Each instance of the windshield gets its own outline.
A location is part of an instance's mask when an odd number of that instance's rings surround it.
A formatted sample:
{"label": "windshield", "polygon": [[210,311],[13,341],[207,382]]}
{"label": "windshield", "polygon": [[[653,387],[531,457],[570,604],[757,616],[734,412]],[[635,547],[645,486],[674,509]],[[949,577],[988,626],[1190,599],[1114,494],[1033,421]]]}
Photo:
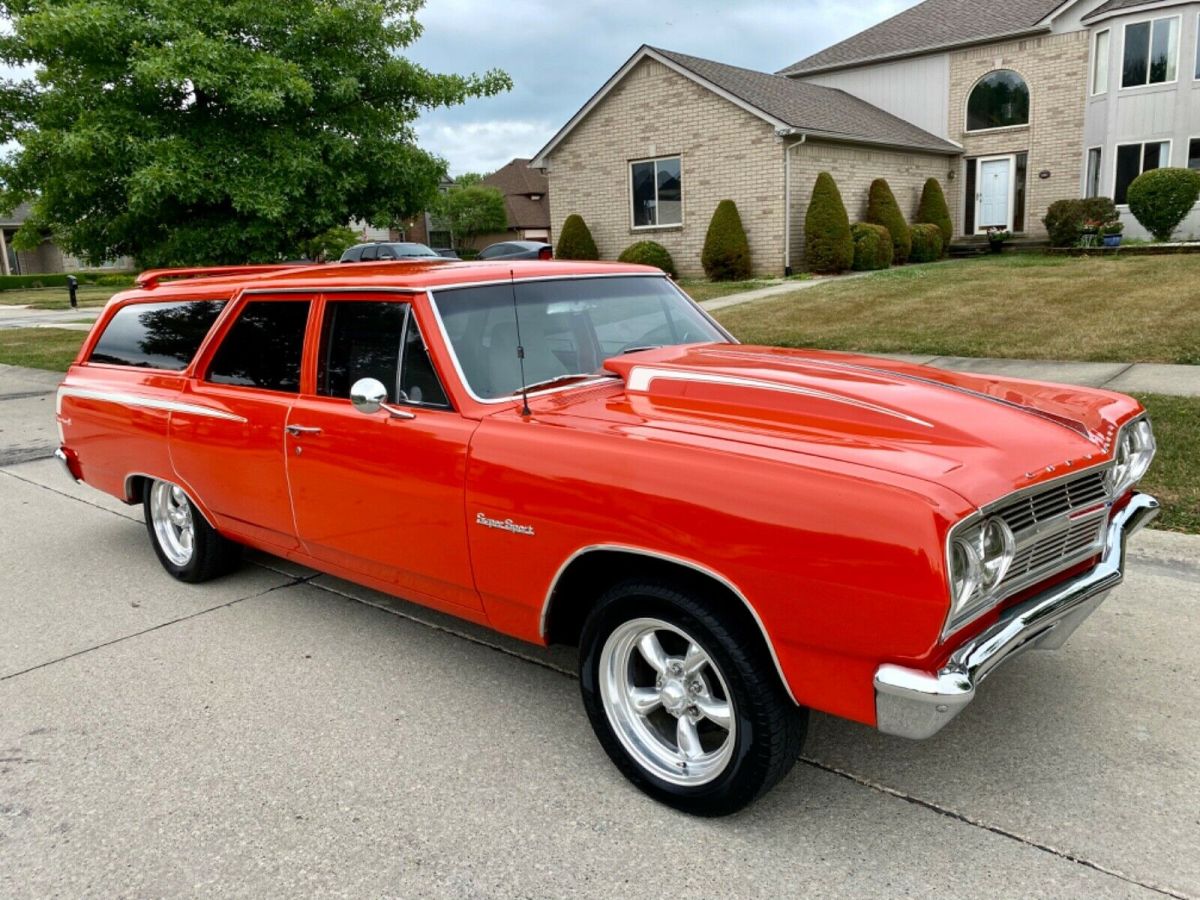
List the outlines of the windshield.
{"label": "windshield", "polygon": [[577,375],[602,374],[603,361],[620,353],[657,346],[728,341],[727,337],[663,277],[650,276],[529,281],[434,291],[433,299],[468,387],[476,397],[487,400],[509,397],[522,388],[517,350],[517,319],[513,306],[519,310],[520,337],[525,351],[524,370],[526,386]]}

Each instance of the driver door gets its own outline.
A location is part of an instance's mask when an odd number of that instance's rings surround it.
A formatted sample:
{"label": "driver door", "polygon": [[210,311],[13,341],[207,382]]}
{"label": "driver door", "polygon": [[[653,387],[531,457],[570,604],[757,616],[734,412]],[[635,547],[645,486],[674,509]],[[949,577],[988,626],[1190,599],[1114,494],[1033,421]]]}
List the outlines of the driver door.
{"label": "driver door", "polygon": [[[410,304],[403,294],[325,296],[321,302],[313,390],[300,396],[291,407],[285,429],[285,452],[297,533],[307,554],[416,601],[480,609],[467,550],[464,498],[468,440],[477,424],[454,411],[432,364]],[[384,410],[368,415],[358,412],[349,401],[350,386],[362,377],[376,378],[388,388],[388,402],[403,408],[410,417],[396,418]]]}

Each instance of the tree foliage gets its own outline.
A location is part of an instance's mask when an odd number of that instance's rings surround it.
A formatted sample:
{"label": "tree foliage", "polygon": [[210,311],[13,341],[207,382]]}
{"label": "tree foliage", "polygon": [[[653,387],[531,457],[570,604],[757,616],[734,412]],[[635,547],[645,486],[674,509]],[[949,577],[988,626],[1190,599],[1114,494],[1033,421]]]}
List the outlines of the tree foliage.
{"label": "tree foliage", "polygon": [[853,264],[854,252],[849,219],[836,183],[828,172],[821,172],[817,177],[812,196],[808,205],[805,218],[805,266],[813,272],[833,274],[845,271]]}
{"label": "tree foliage", "polygon": [[1059,247],[1071,247],[1079,243],[1085,227],[1089,224],[1096,225],[1116,221],[1119,217],[1112,199],[1105,197],[1093,197],[1082,199],[1068,199],[1056,200],[1050,204],[1042,221],[1047,230],[1052,245]]}
{"label": "tree foliage", "polygon": [[355,218],[385,226],[425,207],[445,172],[445,163],[417,147],[412,124],[420,112],[507,90],[512,82],[500,71],[468,76],[435,74],[398,55],[420,35],[419,0],[291,0],[279,3],[232,0],[0,0],[0,11],[10,19],[14,33],[0,36],[0,62],[37,67],[37,78],[0,84],[0,141],[15,140],[21,146],[0,164],[0,207],[30,200],[34,210],[18,238],[27,246],[49,231],[67,251],[94,261],[130,254],[144,265],[227,263],[274,260],[292,254],[300,243]]}
{"label": "tree foliage", "polygon": [[719,202],[711,219],[702,250],[701,263],[708,278],[714,281],[749,279],[752,270],[749,244],[735,202],[728,199]]}
{"label": "tree foliage", "polygon": [[1128,186],[1127,198],[1131,214],[1159,241],[1169,241],[1178,225],[1193,208],[1200,197],[1200,172],[1191,169],[1167,167],[1148,171],[1141,174]]}
{"label": "tree foliage", "polygon": [[474,182],[464,187],[457,183],[448,190],[437,195],[431,203],[430,210],[434,216],[439,230],[444,230],[450,233],[452,247],[479,234],[506,230],[508,226],[504,197],[499,189]]}
{"label": "tree foliage", "polygon": [[582,217],[577,214],[571,214],[566,219],[560,232],[557,246],[554,253],[555,258],[567,260],[599,260],[599,252],[589,229]]}
{"label": "tree foliage", "polygon": [[881,178],[874,180],[869,188],[867,222],[880,225],[887,229],[891,237],[893,245],[893,264],[899,265],[907,262],[911,249],[911,234],[904,216],[886,180]]}
{"label": "tree foliage", "polygon": [[677,277],[677,270],[669,251],[662,245],[654,241],[647,240],[634,243],[628,247],[619,255],[618,260],[621,262],[655,266],[672,277]]}
{"label": "tree foliage", "polygon": [[942,255],[948,253],[951,240],[953,239],[953,224],[943,190],[937,179],[930,177],[924,184],[915,221],[920,224],[932,224],[938,226],[942,236]]}
{"label": "tree foliage", "polygon": [[346,249],[360,242],[360,235],[348,226],[342,225],[328,229],[322,233],[300,243],[298,253],[304,258],[316,261],[337,261]]}

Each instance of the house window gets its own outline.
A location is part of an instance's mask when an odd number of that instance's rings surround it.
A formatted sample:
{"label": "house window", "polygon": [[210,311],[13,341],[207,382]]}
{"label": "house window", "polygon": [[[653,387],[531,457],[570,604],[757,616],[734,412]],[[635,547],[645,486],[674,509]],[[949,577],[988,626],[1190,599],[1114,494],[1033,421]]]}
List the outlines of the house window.
{"label": "house window", "polygon": [[967,115],[967,130],[972,131],[1029,124],[1029,92],[1026,83],[1016,72],[1009,70],[997,70],[983,77],[972,90],[968,100]]}
{"label": "house window", "polygon": [[1125,204],[1127,200],[1127,191],[1129,186],[1136,177],[1144,172],[1169,165],[1170,149],[1170,141],[1121,145],[1116,148],[1116,168],[1113,199],[1116,204]]}
{"label": "house window", "polygon": [[1176,81],[1177,75],[1179,33],[1179,17],[1169,17],[1129,24],[1125,28],[1122,77],[1122,88]]}
{"label": "house window", "polygon": [[1189,143],[1189,148],[1187,164],[1188,168],[1196,170],[1200,170],[1200,138],[1192,138]]}
{"label": "house window", "polygon": [[1087,155],[1087,165],[1084,197],[1091,198],[1100,196],[1100,182],[1102,151],[1100,147],[1088,148]]}
{"label": "house window", "polygon": [[682,224],[681,162],[679,157],[663,158],[631,163],[632,213],[633,227],[657,227]]}
{"label": "house window", "polygon": [[1106,29],[1097,33],[1094,37],[1092,71],[1092,83],[1091,94],[1096,95],[1106,93],[1108,85],[1110,31]]}

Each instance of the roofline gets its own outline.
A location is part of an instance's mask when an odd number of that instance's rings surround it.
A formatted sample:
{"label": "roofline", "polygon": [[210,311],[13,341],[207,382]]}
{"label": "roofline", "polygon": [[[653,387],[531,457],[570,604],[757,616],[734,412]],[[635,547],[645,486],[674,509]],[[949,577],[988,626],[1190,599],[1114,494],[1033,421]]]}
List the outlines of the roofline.
{"label": "roofline", "polygon": [[651,58],[736,105],[778,129],[790,128],[789,124],[771,116],[755,106],[721,88],[687,68],[663,55],[648,45],[643,44],[601,87],[529,162],[530,168],[545,168],[547,155],[571,132],[584,117],[594,109],[629,72],[638,63],[647,58]]}
{"label": "roofline", "polygon": [[801,127],[789,127],[784,129],[777,129],[776,134],[781,138],[802,136],[819,140],[866,145],[913,152],[929,153],[951,157],[961,155],[965,149],[961,143],[945,138],[938,138],[951,146],[945,147],[879,140],[846,133],[831,132]]}
{"label": "roofline", "polygon": [[[1013,32],[1008,32],[947,44],[940,44],[893,53],[866,57],[850,61],[797,70],[803,61],[773,73],[789,77],[802,77],[855,68],[884,62],[895,61],[1019,38],[1035,36],[1049,33],[1051,26],[1040,24],[1032,28]],[[1055,10],[1055,14],[1061,11],[1062,6]],[[1189,2],[1189,0],[1179,0],[1179,2]]]}
{"label": "roofline", "polygon": [[1196,1],[1194,0],[1148,0],[1135,6],[1113,9],[1100,13],[1094,12],[1084,16],[1081,20],[1089,26],[1125,15],[1135,15],[1181,5],[1187,5]]}

